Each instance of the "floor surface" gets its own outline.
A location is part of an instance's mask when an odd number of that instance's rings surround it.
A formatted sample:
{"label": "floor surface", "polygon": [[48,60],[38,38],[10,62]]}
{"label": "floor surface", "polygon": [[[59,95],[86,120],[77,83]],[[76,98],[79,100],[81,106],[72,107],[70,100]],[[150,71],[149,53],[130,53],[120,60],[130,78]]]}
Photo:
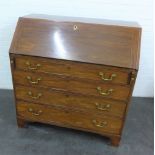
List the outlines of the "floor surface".
{"label": "floor surface", "polygon": [[154,125],[153,124],[153,98],[132,98],[131,104],[123,133],[122,139],[119,147],[113,147],[107,144],[108,139],[98,135],[90,133],[82,132],[74,130],[57,127],[48,125],[40,124],[29,124],[27,128],[21,129],[17,127],[16,123],[14,101],[13,92],[10,90],[0,90],[0,155],[153,155],[153,134],[154,136],[153,129]]}

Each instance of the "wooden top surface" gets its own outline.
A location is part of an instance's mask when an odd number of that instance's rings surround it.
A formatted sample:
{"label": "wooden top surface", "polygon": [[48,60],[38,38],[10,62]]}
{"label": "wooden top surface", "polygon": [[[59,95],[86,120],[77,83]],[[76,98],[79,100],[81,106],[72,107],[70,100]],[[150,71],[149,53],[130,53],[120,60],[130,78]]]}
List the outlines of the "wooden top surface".
{"label": "wooden top surface", "polygon": [[118,21],[102,20],[83,18],[61,17],[56,16],[36,15],[29,15],[19,19],[14,36],[10,49],[10,53],[26,55],[60,59],[91,63],[107,65],[127,68],[138,69],[140,48],[141,29],[137,23],[131,22],[122,22]]}

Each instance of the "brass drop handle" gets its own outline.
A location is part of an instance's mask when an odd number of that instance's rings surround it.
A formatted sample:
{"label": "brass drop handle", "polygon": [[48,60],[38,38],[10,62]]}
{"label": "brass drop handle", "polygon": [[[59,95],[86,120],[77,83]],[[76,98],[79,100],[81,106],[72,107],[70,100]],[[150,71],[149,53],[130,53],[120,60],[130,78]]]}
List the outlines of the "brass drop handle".
{"label": "brass drop handle", "polygon": [[104,111],[110,111],[108,110],[112,107],[111,106],[110,104],[103,104],[95,103],[97,109]]}
{"label": "brass drop handle", "polygon": [[31,108],[29,108],[28,111],[29,112],[36,116],[38,116],[42,114],[42,110],[37,110],[39,111],[34,110]]}
{"label": "brass drop handle", "polygon": [[26,77],[30,84],[38,84],[40,80],[41,82],[42,78],[40,77],[35,80],[37,81],[32,81],[32,77],[28,76]]}
{"label": "brass drop handle", "polygon": [[105,74],[103,72],[99,72],[99,76],[100,75],[102,80],[105,81],[112,81],[117,75],[113,73],[114,74],[110,74],[112,75],[108,78],[105,78]]}
{"label": "brass drop handle", "polygon": [[42,64],[37,64],[32,66],[28,60],[25,64],[27,65],[29,70],[37,70],[41,65]]}
{"label": "brass drop handle", "polygon": [[103,91],[101,87],[97,87],[97,91],[100,92],[98,93],[104,96],[109,96],[107,95],[113,94],[111,93],[115,90],[111,89],[108,90],[104,91]]}
{"label": "brass drop handle", "polygon": [[99,122],[96,120],[92,120],[92,124],[93,122],[94,126],[98,127],[103,128],[106,126],[107,126],[108,122],[107,124],[107,121],[103,121]]}
{"label": "brass drop handle", "polygon": [[31,98],[36,100],[40,98],[42,95],[42,93],[38,93],[37,96],[34,96],[32,92],[30,91],[29,90],[28,94]]}

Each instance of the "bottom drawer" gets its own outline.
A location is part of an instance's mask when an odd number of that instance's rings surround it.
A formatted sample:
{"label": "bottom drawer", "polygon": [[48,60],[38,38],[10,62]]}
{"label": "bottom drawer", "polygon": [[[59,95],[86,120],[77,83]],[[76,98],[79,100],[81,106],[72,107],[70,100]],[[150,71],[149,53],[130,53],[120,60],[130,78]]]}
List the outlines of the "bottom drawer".
{"label": "bottom drawer", "polygon": [[42,122],[52,124],[56,124],[68,127],[79,128],[91,131],[102,134],[103,132],[108,133],[116,134],[120,134],[120,132],[122,124],[122,121],[123,120],[110,117],[103,117],[102,115],[102,118],[98,116],[91,116],[78,113],[79,112],[68,111],[60,109],[56,109],[50,106],[46,106],[37,104],[35,104],[24,102],[21,102],[23,101],[17,103],[17,115],[27,120],[31,120],[37,122]]}

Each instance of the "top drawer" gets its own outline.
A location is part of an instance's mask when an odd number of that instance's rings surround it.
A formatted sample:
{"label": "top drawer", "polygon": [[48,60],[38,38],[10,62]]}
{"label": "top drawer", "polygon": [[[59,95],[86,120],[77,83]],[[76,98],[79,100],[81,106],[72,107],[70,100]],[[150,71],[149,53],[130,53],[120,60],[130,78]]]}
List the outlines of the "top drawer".
{"label": "top drawer", "polygon": [[79,78],[84,78],[92,80],[101,81],[105,83],[110,83],[121,84],[125,85],[130,84],[131,76],[131,71],[130,69],[126,69],[114,67],[100,65],[84,63],[69,61],[53,59],[41,58],[37,57],[23,56],[17,56],[15,59],[16,69],[39,72],[47,73],[52,74],[60,74],[68,76],[71,76]]}

